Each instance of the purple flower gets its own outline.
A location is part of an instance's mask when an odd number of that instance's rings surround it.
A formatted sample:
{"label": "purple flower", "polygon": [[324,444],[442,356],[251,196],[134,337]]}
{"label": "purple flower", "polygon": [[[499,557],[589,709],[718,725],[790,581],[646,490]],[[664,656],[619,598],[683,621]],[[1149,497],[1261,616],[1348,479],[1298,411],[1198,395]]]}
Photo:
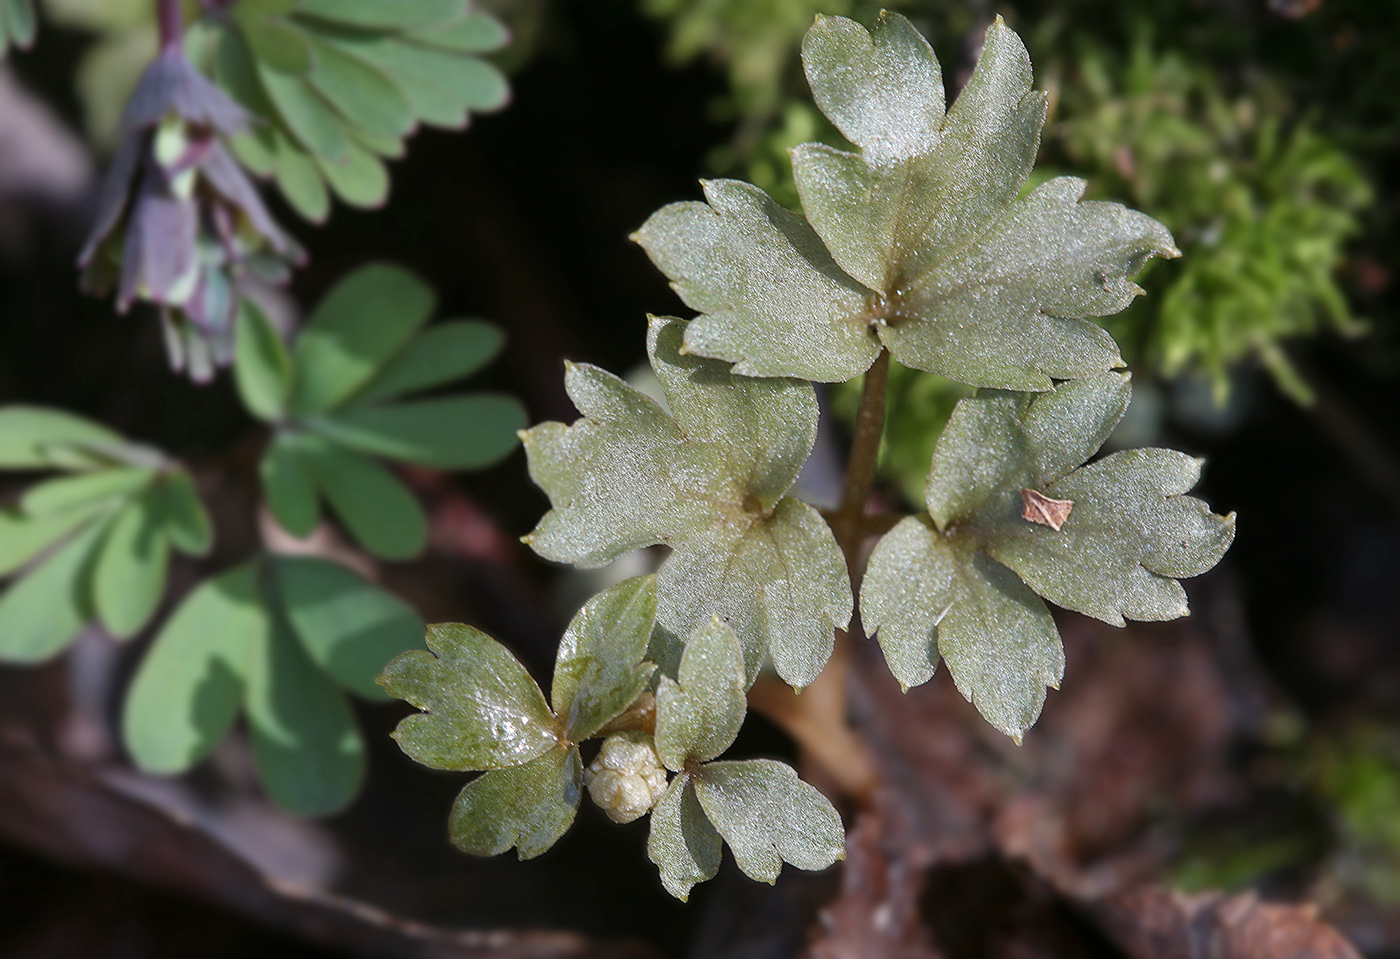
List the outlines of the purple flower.
{"label": "purple flower", "polygon": [[237,280],[247,271],[275,283],[286,279],[289,265],[302,261],[300,247],[272,220],[253,184],[227,151],[221,138],[247,129],[252,117],[190,64],[177,45],[170,45],[146,69],[123,116],[121,142],[103,187],[96,222],[79,260],[85,290],[102,296],[116,288],[118,310],[124,313],[137,298],[159,304],[172,366],[203,382],[231,360],[234,319],[238,308]]}

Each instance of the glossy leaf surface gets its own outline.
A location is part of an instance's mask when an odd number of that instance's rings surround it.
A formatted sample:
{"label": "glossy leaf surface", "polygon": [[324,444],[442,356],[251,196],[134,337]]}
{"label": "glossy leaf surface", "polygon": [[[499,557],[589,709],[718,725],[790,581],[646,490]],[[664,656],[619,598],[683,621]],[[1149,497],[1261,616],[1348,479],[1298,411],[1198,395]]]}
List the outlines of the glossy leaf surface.
{"label": "glossy leaf surface", "polygon": [[416,761],[435,768],[463,770],[497,769],[526,762],[548,752],[558,740],[554,715],[536,684],[516,658],[490,637],[471,627],[454,624],[436,624],[427,629],[427,651],[411,651],[395,659],[385,670],[381,683],[390,694],[425,711],[402,720],[393,736]]}
{"label": "glossy leaf surface", "polygon": [[533,858],[550,848],[572,824],[582,794],[583,778],[581,761],[576,747],[559,744],[542,755],[524,764],[486,772],[465,786],[453,806],[449,823],[449,834],[453,843],[464,851],[481,856],[497,855],[515,846],[521,860]]}
{"label": "glossy leaf surface", "polygon": [[593,597],[570,622],[558,649],[551,691],[552,707],[561,719],[566,736],[575,743],[587,739],[629,706],[646,687],[655,666],[643,662],[655,621],[657,601],[654,576],[630,579]]}

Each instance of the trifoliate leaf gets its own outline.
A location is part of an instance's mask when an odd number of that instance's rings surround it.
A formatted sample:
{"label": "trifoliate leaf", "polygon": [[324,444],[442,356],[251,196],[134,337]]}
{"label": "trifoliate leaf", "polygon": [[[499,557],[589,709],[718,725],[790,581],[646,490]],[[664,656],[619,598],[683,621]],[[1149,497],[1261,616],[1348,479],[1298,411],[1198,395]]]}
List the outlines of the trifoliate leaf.
{"label": "trifoliate leaf", "polygon": [[167,775],[184,772],[209,753],[228,731],[243,703],[246,677],[253,647],[267,643],[272,624],[258,585],[259,566],[249,562],[203,582],[190,593],[163,627],[142,662],[127,695],[123,716],[123,739],[138,767],[148,772]]}
{"label": "trifoliate leaf", "polygon": [[454,803],[449,824],[449,834],[454,845],[469,853],[484,856],[496,855],[516,846],[520,860],[533,858],[548,850],[567,830],[574,819],[583,789],[582,765],[577,747],[560,744],[525,764],[486,772],[465,786]]}
{"label": "trifoliate leaf", "polygon": [[103,465],[108,461],[98,453],[86,451],[99,446],[116,446],[125,442],[119,434],[81,417],[60,410],[42,407],[13,405],[0,409],[0,468],[11,470],[48,469],[56,467],[80,468],[70,460],[76,456],[92,466]]}
{"label": "trifoliate leaf", "polygon": [[237,323],[235,346],[235,376],[239,393],[246,408],[255,416],[265,421],[276,422],[284,415],[292,386],[292,369],[290,356],[282,339],[260,308],[245,298],[241,303]]}
{"label": "trifoliate leaf", "polygon": [[103,522],[92,522],[43,560],[39,565],[11,584],[0,598],[0,661],[11,663],[37,663],[54,656],[71,643],[95,615],[91,600],[91,582],[95,556],[108,525]]}
{"label": "trifoliate leaf", "polygon": [[1045,391],[1054,379],[1087,376],[1122,364],[1115,344],[1103,330],[1082,318],[1121,311],[1140,290],[1127,279],[1151,255],[1178,255],[1167,230],[1151,219],[1115,204],[1081,201],[1083,182],[1060,177],[1017,200],[1033,163],[1045,114],[1045,95],[1031,92],[1030,61],[1018,37],[999,20],[990,28],[977,71],[945,117],[940,67],[932,51],[903,16],[885,13],[871,32],[844,18],[819,18],[804,41],[804,58],[818,106],[862,151],[856,155],[812,144],[794,150],[794,171],[806,218],[786,212],[755,187],[730,182],[706,184],[707,203],[672,204],[653,215],[637,238],[688,304],[702,313],[685,334],[687,350],[728,361],[741,374],[843,381],[867,369],[883,345],[902,364],[979,385]]}
{"label": "trifoliate leaf", "polygon": [[688,638],[680,663],[678,681],[662,675],[657,692],[656,747],[663,764],[672,771],[680,772],[695,763],[709,762],[727,750],[737,736],[745,717],[747,685],[742,654],[737,638],[728,626],[716,619]]}
{"label": "trifoliate leaf", "polygon": [[[867,627],[875,630],[895,676],[907,686],[926,681],[941,653],[961,690],[996,727],[1018,739],[1040,713],[1045,685],[1058,685],[1064,658],[1053,623],[1037,594],[1069,608],[1120,626],[1126,618],[1160,621],[1187,614],[1185,594],[1175,578],[1200,574],[1217,563],[1233,539],[1234,517],[1213,515],[1201,500],[1184,495],[1198,479],[1200,461],[1166,450],[1125,451],[1083,467],[1125,412],[1130,394],[1125,375],[1106,373],[1057,385],[1053,391],[1037,394],[985,391],[959,402],[934,453],[927,489],[928,520],[907,518],[886,536],[872,554],[862,589],[862,614]],[[1027,506],[1029,493],[1065,504],[1060,529],[1045,523]]]}
{"label": "trifoliate leaf", "polygon": [[870,330],[868,310],[872,292],[842,271],[805,219],[783,209],[756,187],[730,179],[703,183],[707,201],[672,204],[652,215],[635,236],[659,269],[668,276],[685,303],[702,313],[686,330],[687,350],[734,363],[736,373],[754,376],[796,376],[824,382],[846,381],[869,367],[881,348]]}
{"label": "trifoliate leaf", "polygon": [[416,497],[399,479],[377,462],[314,437],[302,437],[297,454],[298,459],[347,529],[364,548],[383,558],[401,560],[413,558],[423,550],[427,536],[427,520]]}
{"label": "trifoliate leaf", "polygon": [[554,714],[525,668],[495,640],[471,627],[454,624],[439,624],[428,627],[426,651],[410,651],[396,658],[386,669],[380,683],[394,697],[405,700],[425,712],[404,718],[393,735],[405,752],[420,763],[436,768],[462,770],[497,769],[526,762],[547,753],[558,740]]}
{"label": "trifoliate leaf", "polygon": [[385,364],[365,388],[351,399],[351,405],[359,406],[431,388],[464,378],[481,369],[499,354],[504,344],[504,336],[497,328],[476,320],[440,322],[428,328]]}
{"label": "trifoliate leaf", "polygon": [[295,381],[290,408],[298,415],[320,413],[336,407],[367,383],[388,359],[401,349],[431,315],[436,300],[432,290],[412,273],[390,264],[371,264],[343,279],[319,302],[297,340],[293,352]]}
{"label": "trifoliate leaf", "polygon": [[271,629],[249,635],[251,649],[246,686],[246,712],[255,763],[266,794],[282,807],[298,815],[315,816],[338,812],[354,798],[365,773],[364,746],[346,698],[329,677],[312,663],[279,611],[270,611]]}
{"label": "trifoliate leaf", "polygon": [[169,562],[169,542],[161,527],[158,503],[150,495],[139,497],[120,511],[112,522],[98,554],[94,571],[93,590],[96,611],[110,634],[117,638],[128,638],[140,630],[153,614],[163,594]]}
{"label": "trifoliate leaf", "polygon": [[696,798],[693,779],[688,773],[682,773],[672,778],[669,788],[652,811],[648,844],[648,856],[658,866],[663,884],[667,891],[682,901],[687,901],[690,889],[695,885],[713,878],[717,873],[721,862],[721,839]]}
{"label": "trifoliate leaf", "polygon": [[647,576],[628,580],[595,596],[576,614],[563,636],[558,650],[550,698],[555,712],[561,717],[566,736],[575,743],[587,739],[622,712],[644,691],[655,666],[643,662],[655,620],[657,603],[655,577]]}
{"label": "trifoliate leaf", "polygon": [[372,585],[347,568],[331,561],[311,558],[278,557],[272,564],[277,589],[289,623],[313,662],[357,696],[374,701],[388,700],[388,694],[375,682],[391,659],[408,649],[422,646],[425,627],[419,615],[402,600]]}
{"label": "trifoliate leaf", "polygon": [[811,384],[790,380],[733,377],[722,365],[679,352],[685,323],[654,318],[649,330],[649,352],[671,412],[610,374],[589,365],[570,366],[565,378],[569,395],[584,417],[571,426],[547,422],[524,434],[531,475],[554,505],[526,540],[544,557],[588,567],[601,565],[632,549],[663,542],[674,551],[658,572],[658,626],[674,637],[686,637],[718,615],[731,625],[741,641],[750,682],[768,654],[785,680],[800,686],[811,682],[829,655],[834,629],[846,626],[852,611],[849,582],[839,549],[820,516],[804,504],[784,498],[814,442],[817,410]]}
{"label": "trifoliate leaf", "polygon": [[840,818],[828,800],[812,786],[800,780],[791,766],[771,760],[760,759],[741,761],[724,761],[706,764],[693,774],[695,793],[709,821],[729,845],[741,870],[750,878],[773,884],[784,861],[803,870],[820,870],[845,857],[844,832]]}

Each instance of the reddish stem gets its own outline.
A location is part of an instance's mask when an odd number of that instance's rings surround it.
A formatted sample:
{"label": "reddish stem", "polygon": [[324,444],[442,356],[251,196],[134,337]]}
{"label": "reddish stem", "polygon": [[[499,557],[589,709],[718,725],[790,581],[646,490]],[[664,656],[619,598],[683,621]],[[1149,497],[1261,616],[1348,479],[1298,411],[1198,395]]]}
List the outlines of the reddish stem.
{"label": "reddish stem", "polygon": [[183,40],[183,18],[181,6],[181,0],[157,0],[157,10],[159,29],[160,44],[162,52],[178,49],[181,45]]}

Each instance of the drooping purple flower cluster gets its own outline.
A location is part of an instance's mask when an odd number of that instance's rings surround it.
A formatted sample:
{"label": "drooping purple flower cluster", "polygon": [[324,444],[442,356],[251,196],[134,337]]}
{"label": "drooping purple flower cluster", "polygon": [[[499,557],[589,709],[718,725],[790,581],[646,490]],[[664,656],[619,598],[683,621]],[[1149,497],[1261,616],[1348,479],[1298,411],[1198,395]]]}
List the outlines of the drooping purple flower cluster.
{"label": "drooping purple flower cluster", "polygon": [[239,305],[238,282],[247,272],[274,283],[285,280],[289,266],[302,260],[302,250],[271,218],[254,185],[226,149],[221,138],[243,131],[255,120],[187,60],[178,45],[170,44],[145,71],[123,116],[120,145],[102,190],[96,222],[79,260],[85,290],[103,296],[115,288],[120,312],[140,298],[159,305],[172,366],[203,382],[232,358],[234,321]]}

